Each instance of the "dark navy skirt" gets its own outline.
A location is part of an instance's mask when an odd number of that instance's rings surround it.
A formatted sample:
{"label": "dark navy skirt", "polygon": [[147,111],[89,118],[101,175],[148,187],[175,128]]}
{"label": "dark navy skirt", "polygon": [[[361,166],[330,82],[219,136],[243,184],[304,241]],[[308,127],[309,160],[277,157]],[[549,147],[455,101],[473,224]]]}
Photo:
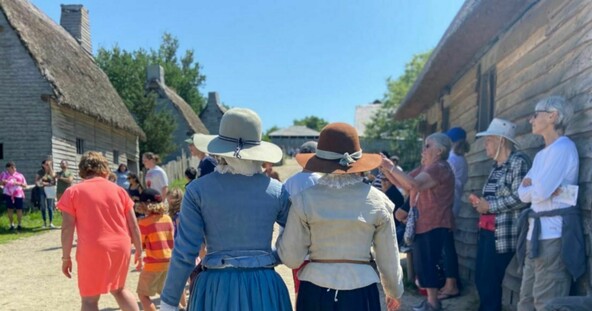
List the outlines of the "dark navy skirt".
{"label": "dark navy skirt", "polygon": [[190,297],[190,311],[217,311],[221,310],[230,311],[236,310],[245,311],[291,311],[292,307],[287,287],[280,276],[271,268],[242,269],[234,268],[227,268],[225,269],[208,269],[200,273]]}
{"label": "dark navy skirt", "polygon": [[361,288],[350,290],[339,290],[324,288],[307,281],[301,281],[298,294],[296,306],[296,311],[323,311],[327,310],[336,311],[381,311],[378,288],[376,283]]}

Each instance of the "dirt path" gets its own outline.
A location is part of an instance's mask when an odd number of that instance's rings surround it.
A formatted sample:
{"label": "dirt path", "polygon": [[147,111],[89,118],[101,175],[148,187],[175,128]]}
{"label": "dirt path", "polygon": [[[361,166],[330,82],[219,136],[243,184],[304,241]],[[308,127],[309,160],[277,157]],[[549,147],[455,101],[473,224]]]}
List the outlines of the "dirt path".
{"label": "dirt path", "polygon": [[[2,277],[0,283],[0,310],[6,311],[37,310],[79,310],[80,302],[76,282],[77,277],[75,266],[73,279],[68,279],[61,274],[61,261],[60,230],[49,230],[45,233],[35,236],[14,241],[0,246],[0,273]],[[459,310],[466,311],[474,309],[475,303],[469,299],[452,299],[445,304],[445,310]],[[288,160],[284,166],[276,168],[280,176],[284,180],[300,169],[293,160]],[[282,265],[276,269],[286,283],[294,301],[292,276],[290,269]],[[100,310],[119,310],[115,301],[110,295],[102,295],[100,302]],[[423,298],[405,293],[403,300],[403,310],[411,310],[411,306],[418,304]],[[139,274],[130,266],[126,287],[134,293]]]}

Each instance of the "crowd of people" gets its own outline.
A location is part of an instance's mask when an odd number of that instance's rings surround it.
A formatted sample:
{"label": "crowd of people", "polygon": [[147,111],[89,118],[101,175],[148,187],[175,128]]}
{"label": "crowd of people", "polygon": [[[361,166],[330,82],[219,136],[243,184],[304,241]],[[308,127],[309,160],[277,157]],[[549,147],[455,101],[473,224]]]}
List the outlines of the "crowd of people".
{"label": "crowd of people", "polygon": [[[272,166],[284,157],[280,147],[262,140],[260,116],[248,109],[232,108],[223,115],[218,135],[195,134],[186,141],[192,156],[200,159],[197,168],[187,168],[185,190],[169,189],[169,181],[157,155],[148,151],[141,156],[146,170],[143,181],[123,163],[113,172],[100,152],[85,152],[78,166],[82,181],[76,184],[65,160],[60,162],[61,172],[54,173],[51,158],[43,161],[35,179],[44,226],[53,227],[54,204],[62,214],[62,272],[71,278],[73,238],[76,230],[78,282],[83,310],[97,310],[100,294],[111,293],[123,310],[138,310],[135,296],[124,288],[133,246],[136,268],[141,271],[136,293],[144,310],[157,310],[152,298],[160,294],[160,310],[292,310],[288,289],[273,267],[282,263],[294,270],[296,310],[399,310],[404,283],[398,253],[405,248],[413,262],[417,285],[426,291],[426,298],[414,311],[442,310],[442,300],[461,295],[455,240],[456,222],[475,212],[479,214],[475,282],[480,301],[479,310],[502,310],[502,281],[513,257],[522,273],[518,311],[543,310],[570,293],[571,283],[587,271],[582,226],[578,207],[569,195],[578,184],[579,159],[576,145],[564,134],[574,109],[563,97],[552,96],[539,101],[529,121],[533,134],[543,137],[546,146],[532,160],[519,149],[514,122],[494,117],[487,129],[474,135],[483,140],[484,153],[493,163],[480,191],[464,191],[471,172],[465,155],[470,151],[466,131],[458,126],[424,139],[420,166],[406,173],[398,164],[398,156],[363,152],[355,129],[346,123],[331,123],[321,131],[318,142],[305,142],[294,157],[303,170],[282,182]],[[12,230],[20,230],[26,179],[17,171],[15,162],[8,162],[0,178]],[[275,245],[271,246],[275,223],[282,229]],[[188,300],[185,289],[189,280],[191,285]]]}

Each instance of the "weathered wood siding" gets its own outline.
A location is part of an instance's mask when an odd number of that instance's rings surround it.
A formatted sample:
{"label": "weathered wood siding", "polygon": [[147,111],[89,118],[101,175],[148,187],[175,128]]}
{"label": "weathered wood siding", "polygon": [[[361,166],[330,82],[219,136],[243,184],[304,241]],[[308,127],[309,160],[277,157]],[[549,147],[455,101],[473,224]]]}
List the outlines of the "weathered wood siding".
{"label": "weathered wood siding", "polygon": [[[78,164],[82,154],[77,154],[76,145],[77,138],[84,140],[84,148],[83,152],[90,151],[98,151],[104,153],[113,171],[118,167],[117,163],[129,164],[131,161],[136,163],[136,167],[128,167],[132,171],[138,172],[139,154],[139,150],[137,137],[125,131],[100,122],[94,118],[62,106],[52,105],[52,128],[53,126],[52,149],[55,169],[59,171],[59,162],[67,159],[74,174],[78,179]],[[114,158],[114,150],[119,153],[118,159]]]}
{"label": "weathered wood siding", "polygon": [[51,94],[52,90],[49,84],[45,81],[35,63],[6,19],[4,13],[0,10],[0,144],[3,144],[3,157],[0,161],[2,171],[7,160],[12,160],[16,162],[17,168],[26,178],[28,183],[33,184],[36,171],[40,169],[41,162],[47,155],[51,154],[51,135],[52,135],[49,104],[41,99],[41,94]]}
{"label": "weathered wood siding", "polygon": [[[529,120],[537,101],[547,96],[557,94],[565,96],[574,104],[576,112],[566,134],[577,143],[580,157],[580,184],[579,204],[582,208],[589,255],[589,271],[592,267],[590,235],[592,226],[591,216],[592,200],[592,1],[581,0],[563,1],[544,0],[535,4],[514,24],[498,37],[497,41],[490,46],[482,49],[486,52],[473,64],[468,64],[464,73],[451,83],[450,93],[445,99],[444,106],[450,106],[450,126],[461,126],[467,130],[469,141],[473,143],[467,158],[470,166],[469,180],[465,187],[465,194],[480,190],[493,163],[485,155],[482,140],[475,140],[478,94],[477,90],[478,72],[495,68],[497,75],[495,98],[495,116],[511,120],[517,124],[517,138],[521,149],[533,157],[543,146],[542,138],[532,135]],[[477,235],[477,215],[466,201],[466,196],[457,222],[458,230],[456,237],[461,277],[472,283],[474,276]],[[508,272],[504,284],[504,304],[511,306],[516,304],[521,279],[517,274]],[[439,130],[442,123],[441,103],[435,103],[427,113],[427,124],[436,124]],[[582,293],[591,288],[592,277],[589,272],[578,285],[578,291]]]}

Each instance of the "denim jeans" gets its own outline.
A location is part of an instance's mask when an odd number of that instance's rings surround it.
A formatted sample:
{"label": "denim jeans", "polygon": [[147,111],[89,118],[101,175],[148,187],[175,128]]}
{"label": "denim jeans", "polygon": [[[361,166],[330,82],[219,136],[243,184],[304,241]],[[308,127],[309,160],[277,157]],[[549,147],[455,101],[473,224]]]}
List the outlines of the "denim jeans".
{"label": "denim jeans", "polygon": [[49,215],[49,222],[52,223],[53,221],[53,212],[55,201],[55,199],[48,199],[43,191],[41,191],[40,194],[40,209],[42,214],[42,218],[46,226],[47,223],[46,210]]}

